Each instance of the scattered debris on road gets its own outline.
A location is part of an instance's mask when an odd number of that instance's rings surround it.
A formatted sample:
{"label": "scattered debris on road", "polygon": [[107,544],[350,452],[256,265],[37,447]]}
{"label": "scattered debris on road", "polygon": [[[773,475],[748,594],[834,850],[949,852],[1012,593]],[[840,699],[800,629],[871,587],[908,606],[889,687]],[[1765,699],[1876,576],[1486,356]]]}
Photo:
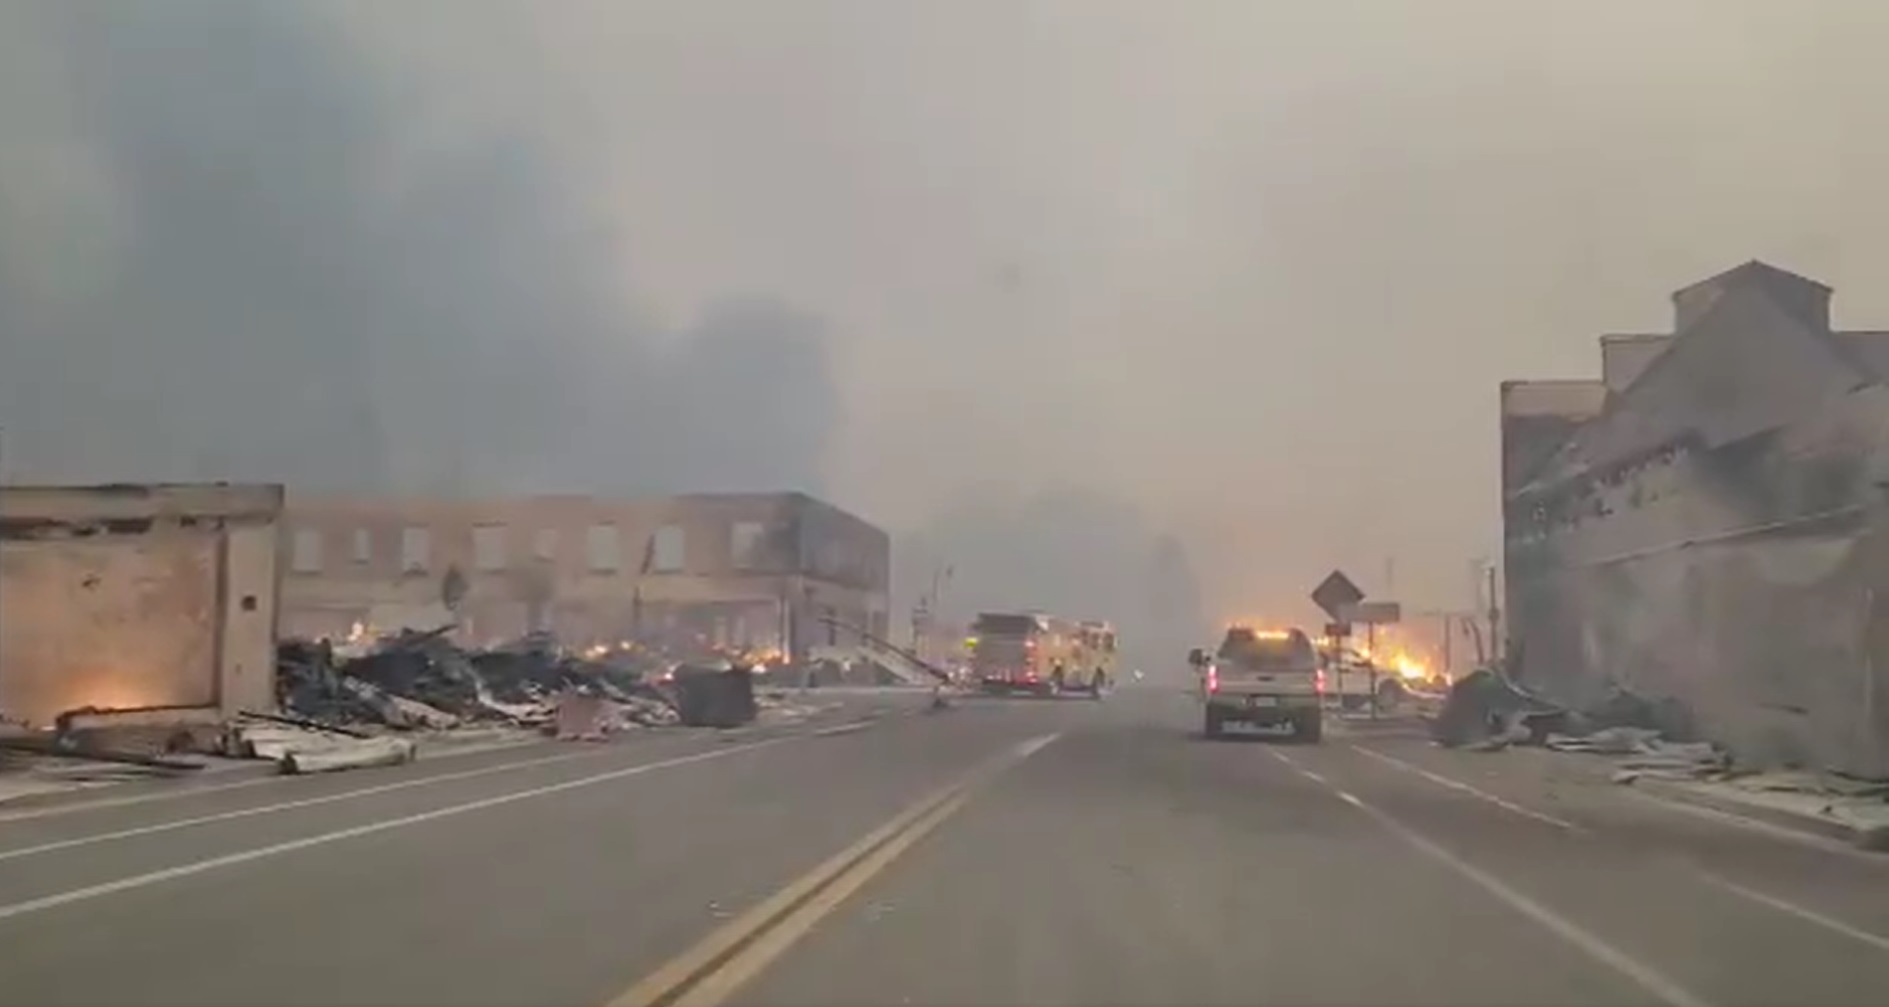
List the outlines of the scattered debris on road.
{"label": "scattered debris on road", "polygon": [[375,736],[352,730],[297,722],[291,718],[246,713],[244,719],[226,726],[223,743],[225,755],[237,758],[259,759],[273,762],[283,774],[290,775],[399,764],[415,760],[419,744],[409,737]]}

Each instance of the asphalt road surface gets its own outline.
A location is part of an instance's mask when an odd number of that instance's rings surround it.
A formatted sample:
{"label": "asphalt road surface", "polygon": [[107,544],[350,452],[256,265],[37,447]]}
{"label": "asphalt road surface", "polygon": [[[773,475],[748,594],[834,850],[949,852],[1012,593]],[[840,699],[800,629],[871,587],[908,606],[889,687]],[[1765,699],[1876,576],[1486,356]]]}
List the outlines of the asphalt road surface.
{"label": "asphalt road surface", "polygon": [[1324,744],[1201,739],[1185,697],[1121,694],[1105,702],[972,701],[938,714],[911,704],[864,721],[857,701],[807,723],[720,735],[655,731],[609,745],[539,745],[400,768],[0,813],[0,1002],[6,1004],[712,1005],[1331,1004],[1879,1004],[1889,1000],[1889,859],[1657,804],[1628,790],[1561,777],[1546,753],[1451,754],[1398,734],[1330,732]]}

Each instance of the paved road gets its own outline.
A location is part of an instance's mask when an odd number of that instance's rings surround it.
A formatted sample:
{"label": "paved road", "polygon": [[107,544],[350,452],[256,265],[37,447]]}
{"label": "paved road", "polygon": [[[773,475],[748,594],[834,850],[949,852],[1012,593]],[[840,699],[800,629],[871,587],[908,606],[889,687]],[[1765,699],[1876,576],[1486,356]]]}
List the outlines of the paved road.
{"label": "paved road", "polygon": [[1541,752],[1478,756],[1437,751],[1405,736],[1330,735],[1323,746],[1197,739],[1184,698],[1122,695],[1107,703],[971,702],[935,716],[906,707],[866,724],[843,709],[809,724],[720,736],[653,733],[605,747],[537,746],[391,770],[293,780],[0,820],[0,1004],[570,1004],[578,1007],[735,1004],[1867,1004],[1889,993],[1889,861],[1814,841],[1736,827],[1592,782]]}

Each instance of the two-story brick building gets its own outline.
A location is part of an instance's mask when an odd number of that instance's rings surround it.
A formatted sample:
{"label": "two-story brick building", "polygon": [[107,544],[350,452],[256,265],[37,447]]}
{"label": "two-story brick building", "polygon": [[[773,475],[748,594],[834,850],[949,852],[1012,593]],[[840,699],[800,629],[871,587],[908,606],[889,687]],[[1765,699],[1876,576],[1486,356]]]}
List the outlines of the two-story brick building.
{"label": "two-story brick building", "polygon": [[825,617],[886,633],[891,552],[887,533],[858,517],[804,494],[713,494],[621,500],[565,495],[467,501],[318,498],[292,494],[288,505],[282,629],[287,636],[343,636],[356,622],[376,629],[439,624],[450,611],[462,640],[483,643],[543,630],[577,646],[635,638],[674,645],[709,644],[804,652],[808,646],[840,641]]}

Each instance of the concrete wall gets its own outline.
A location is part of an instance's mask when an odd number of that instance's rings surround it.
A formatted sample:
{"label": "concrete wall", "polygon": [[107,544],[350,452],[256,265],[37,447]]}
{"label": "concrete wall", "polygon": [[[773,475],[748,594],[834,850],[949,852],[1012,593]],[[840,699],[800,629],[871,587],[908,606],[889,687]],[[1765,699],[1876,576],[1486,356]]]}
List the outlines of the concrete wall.
{"label": "concrete wall", "polygon": [[0,490],[0,714],[44,726],[61,712],[88,706],[109,710],[184,706],[221,717],[243,709],[270,709],[274,703],[274,644],[282,490],[278,487],[180,486],[10,487]]}
{"label": "concrete wall", "polygon": [[[729,494],[622,500],[553,496],[475,502],[350,500],[295,497],[290,503],[284,633],[301,636],[337,636],[359,621],[385,630],[401,620],[441,619],[442,581],[456,569],[466,586],[456,619],[466,642],[489,642],[541,628],[574,645],[669,634],[778,647],[785,631],[798,646],[824,640],[823,614],[870,627],[885,622],[890,542],[883,531],[835,507],[799,494]],[[426,556],[407,555],[423,537]]]}

